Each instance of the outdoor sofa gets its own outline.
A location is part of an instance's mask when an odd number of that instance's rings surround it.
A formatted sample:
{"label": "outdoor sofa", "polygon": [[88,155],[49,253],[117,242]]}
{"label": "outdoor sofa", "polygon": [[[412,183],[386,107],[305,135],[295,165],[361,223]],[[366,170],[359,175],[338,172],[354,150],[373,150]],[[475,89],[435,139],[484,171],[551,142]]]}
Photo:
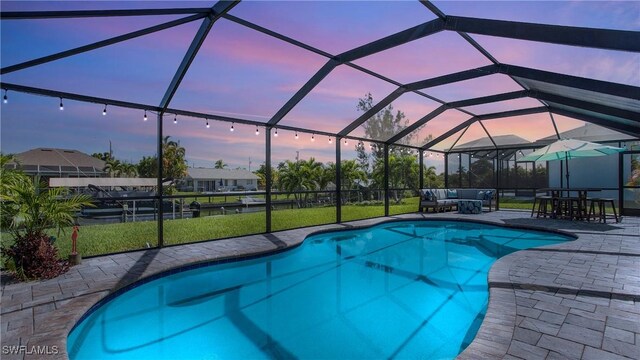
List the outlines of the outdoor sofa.
{"label": "outdoor sofa", "polygon": [[495,189],[473,189],[465,188],[463,189],[423,189],[420,191],[421,199],[420,197],[419,210],[420,212],[427,211],[432,208],[434,212],[457,209],[459,201],[472,200],[477,200],[482,201],[482,207],[488,207],[490,212],[494,197],[497,195]]}

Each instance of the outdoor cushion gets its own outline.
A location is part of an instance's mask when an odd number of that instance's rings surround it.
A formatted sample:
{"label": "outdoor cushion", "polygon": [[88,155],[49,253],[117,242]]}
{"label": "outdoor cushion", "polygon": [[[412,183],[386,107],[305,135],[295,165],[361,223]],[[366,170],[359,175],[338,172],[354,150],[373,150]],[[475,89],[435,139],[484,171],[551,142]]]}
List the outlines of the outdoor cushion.
{"label": "outdoor cushion", "polygon": [[476,197],[477,200],[485,200],[486,198],[486,192],[484,191],[478,191]]}
{"label": "outdoor cushion", "polygon": [[422,200],[427,201],[432,201],[434,200],[434,196],[430,189],[423,189],[421,190],[422,194]]}
{"label": "outdoor cushion", "polygon": [[484,200],[491,200],[493,196],[494,191],[492,190],[487,190],[486,192],[485,190],[484,196]]}
{"label": "outdoor cushion", "polygon": [[447,189],[447,198],[450,199],[457,199],[458,197],[457,190],[455,189]]}

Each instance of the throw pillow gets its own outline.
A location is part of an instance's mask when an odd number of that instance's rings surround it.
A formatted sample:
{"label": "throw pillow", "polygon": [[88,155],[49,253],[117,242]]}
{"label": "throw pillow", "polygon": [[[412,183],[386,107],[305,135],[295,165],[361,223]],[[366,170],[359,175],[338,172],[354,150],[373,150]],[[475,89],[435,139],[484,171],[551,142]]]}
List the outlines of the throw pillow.
{"label": "throw pillow", "polygon": [[456,199],[458,198],[457,191],[456,189],[447,189],[447,198],[450,199]]}
{"label": "throw pillow", "polygon": [[486,198],[486,192],[484,191],[478,191],[477,193],[476,200],[485,200]]}
{"label": "throw pillow", "polygon": [[431,191],[427,189],[423,189],[422,192],[422,199],[425,201],[432,201],[433,199],[433,195]]}
{"label": "throw pillow", "polygon": [[491,190],[487,190],[489,191],[485,191],[484,198],[484,200],[491,200],[493,196],[493,192],[495,191]]}

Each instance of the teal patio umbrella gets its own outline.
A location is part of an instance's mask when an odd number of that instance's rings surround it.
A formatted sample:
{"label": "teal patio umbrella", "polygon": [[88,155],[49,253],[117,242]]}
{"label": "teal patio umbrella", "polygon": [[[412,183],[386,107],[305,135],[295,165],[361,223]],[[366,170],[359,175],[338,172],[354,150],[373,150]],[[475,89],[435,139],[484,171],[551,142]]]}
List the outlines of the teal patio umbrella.
{"label": "teal patio umbrella", "polygon": [[624,151],[624,148],[614,147],[586,141],[570,139],[562,139],[537,150],[519,159],[519,161],[542,161],[565,160],[566,175],[567,183],[567,188],[569,188],[569,173],[568,160],[576,158],[603,156],[618,153]]}

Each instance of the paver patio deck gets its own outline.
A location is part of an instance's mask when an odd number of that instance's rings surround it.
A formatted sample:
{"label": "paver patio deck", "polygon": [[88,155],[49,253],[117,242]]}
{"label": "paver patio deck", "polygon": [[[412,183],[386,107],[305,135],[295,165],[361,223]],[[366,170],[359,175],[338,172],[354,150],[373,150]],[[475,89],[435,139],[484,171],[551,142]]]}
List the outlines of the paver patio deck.
{"label": "paver patio deck", "polygon": [[43,358],[35,354],[8,354],[8,346],[26,346],[27,351],[33,346],[57,346],[58,353],[46,358],[66,358],[66,338],[72,327],[93,304],[113,291],[152,274],[191,263],[273,251],[300,243],[308,234],[323,229],[337,229],[375,224],[390,218],[416,219],[425,218],[471,219],[516,225],[565,230],[577,234],[577,240],[544,248],[520,251],[501,258],[493,266],[489,275],[490,300],[487,314],[473,343],[460,355],[459,359],[516,358],[532,359],[559,358],[582,359],[619,359],[640,357],[640,218],[626,217],[620,224],[589,224],[558,220],[528,218],[530,213],[517,211],[498,211],[479,215],[445,214],[411,214],[285,231],[264,235],[258,235],[85,259],[81,265],[73,267],[66,275],[50,280],[26,283],[2,284],[0,311],[2,359]]}

